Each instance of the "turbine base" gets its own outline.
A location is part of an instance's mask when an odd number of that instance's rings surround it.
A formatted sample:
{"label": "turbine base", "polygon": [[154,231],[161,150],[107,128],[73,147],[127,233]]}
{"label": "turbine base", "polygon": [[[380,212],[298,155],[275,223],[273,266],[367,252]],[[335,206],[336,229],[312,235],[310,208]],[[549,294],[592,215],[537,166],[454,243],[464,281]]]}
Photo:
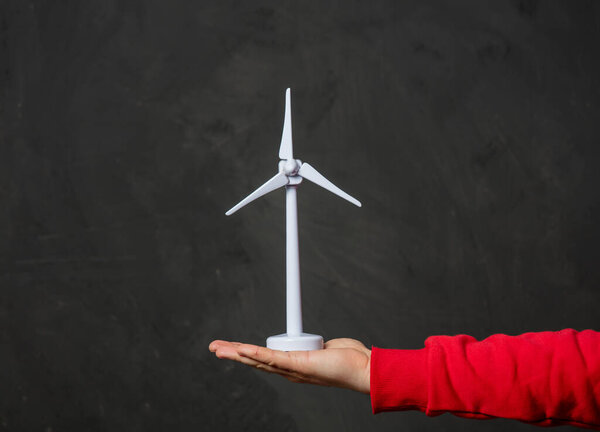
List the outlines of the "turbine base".
{"label": "turbine base", "polygon": [[294,336],[290,336],[286,333],[267,338],[266,344],[267,348],[276,350],[287,351],[301,351],[318,350],[323,349],[323,340],[322,336],[318,335],[304,333]]}

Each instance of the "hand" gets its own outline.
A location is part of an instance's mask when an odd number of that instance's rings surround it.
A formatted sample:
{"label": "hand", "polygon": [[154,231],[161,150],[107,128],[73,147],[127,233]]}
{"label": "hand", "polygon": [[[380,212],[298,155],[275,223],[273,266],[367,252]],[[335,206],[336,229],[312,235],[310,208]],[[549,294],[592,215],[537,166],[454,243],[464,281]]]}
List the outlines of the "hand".
{"label": "hand", "polygon": [[371,351],[360,342],[353,339],[342,338],[331,340],[325,343],[323,350],[285,352],[247,344],[217,340],[213,341],[209,346],[209,350],[215,353],[218,358],[233,360],[270,373],[274,373],[282,376],[293,382],[304,383],[345,388],[368,394],[370,393],[370,365]]}

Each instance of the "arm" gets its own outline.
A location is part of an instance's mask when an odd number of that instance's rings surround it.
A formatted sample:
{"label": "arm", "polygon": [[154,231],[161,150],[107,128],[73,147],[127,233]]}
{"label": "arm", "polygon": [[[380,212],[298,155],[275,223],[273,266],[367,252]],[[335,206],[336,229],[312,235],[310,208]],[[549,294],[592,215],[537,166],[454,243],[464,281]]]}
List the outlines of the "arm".
{"label": "arm", "polygon": [[370,394],[374,413],[385,411],[418,409],[433,417],[446,411],[467,418],[488,418],[501,417],[519,420],[542,426],[563,424],[600,429],[600,333],[589,330],[580,332],[569,329],[558,332],[527,333],[519,336],[494,335],[480,342],[469,336],[434,336],[427,339],[422,350],[394,350],[375,348],[371,351],[359,342],[351,339],[335,339],[325,343],[325,350],[305,352],[281,352],[251,345],[215,340],[208,348],[220,358],[234,360],[264,371],[281,375],[293,382],[342,387]]}
{"label": "arm", "polygon": [[447,412],[470,418],[488,418],[499,417],[515,419],[543,426],[559,424],[569,424],[600,429],[600,333],[589,330],[580,332],[569,329],[558,332],[527,333],[519,336],[495,335],[480,342],[467,335],[428,337],[422,350],[390,350],[373,348],[371,360],[371,394],[373,413],[396,410],[418,409],[432,416]]}

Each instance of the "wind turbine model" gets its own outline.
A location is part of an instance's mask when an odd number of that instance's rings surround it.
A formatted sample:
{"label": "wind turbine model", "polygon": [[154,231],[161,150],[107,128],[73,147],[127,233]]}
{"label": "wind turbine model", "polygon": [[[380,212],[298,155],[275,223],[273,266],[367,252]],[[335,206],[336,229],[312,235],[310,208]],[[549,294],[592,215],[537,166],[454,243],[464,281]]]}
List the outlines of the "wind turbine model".
{"label": "wind turbine model", "polygon": [[309,164],[293,158],[292,144],[291,97],[289,87],[286,91],[286,99],[284,123],[281,143],[279,153],[280,161],[278,166],[279,172],[264,184],[228,211],[225,215],[231,215],[239,209],[254,200],[284,185],[286,189],[286,277],[287,281],[286,296],[287,333],[269,337],[266,342],[268,348],[286,351],[299,351],[323,349],[323,338],[318,335],[303,333],[301,299],[297,213],[297,195],[296,190],[303,178],[309,180],[360,207],[360,202],[334,185]]}

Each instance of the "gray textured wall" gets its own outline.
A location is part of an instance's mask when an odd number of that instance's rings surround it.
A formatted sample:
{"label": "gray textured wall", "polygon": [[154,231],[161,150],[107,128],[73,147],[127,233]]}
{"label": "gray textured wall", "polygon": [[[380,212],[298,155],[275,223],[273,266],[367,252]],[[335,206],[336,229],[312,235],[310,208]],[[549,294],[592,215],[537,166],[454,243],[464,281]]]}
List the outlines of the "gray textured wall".
{"label": "gray textured wall", "polygon": [[493,333],[600,327],[599,253],[600,171],[600,5],[591,1],[398,1],[280,2],[128,0],[94,2],[0,1],[0,430],[43,431],[263,430],[267,431],[530,430],[534,427],[507,421],[470,421],[447,415],[431,419],[420,413],[370,414],[369,397],[335,389],[302,386],[215,359],[206,349],[212,338],[228,338],[262,344],[267,336],[284,331],[284,192],[273,193],[228,219],[223,212],[276,171],[285,88],[293,87],[295,152],[364,203],[360,210],[309,183],[298,191],[305,328],[329,338],[347,336],[381,347],[420,348],[428,335],[466,333],[481,338]]}

